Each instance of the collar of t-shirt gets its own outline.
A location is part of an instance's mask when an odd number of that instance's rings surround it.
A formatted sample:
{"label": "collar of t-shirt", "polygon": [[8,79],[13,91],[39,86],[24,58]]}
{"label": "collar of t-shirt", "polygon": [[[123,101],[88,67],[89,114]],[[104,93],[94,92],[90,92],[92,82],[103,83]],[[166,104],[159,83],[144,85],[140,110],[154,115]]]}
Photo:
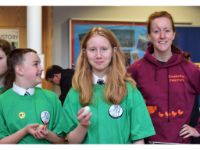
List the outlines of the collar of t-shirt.
{"label": "collar of t-shirt", "polygon": [[97,82],[99,79],[104,81],[105,84],[106,79],[106,75],[102,76],[104,77],[99,77],[95,74],[93,72],[93,84],[97,84]]}
{"label": "collar of t-shirt", "polygon": [[35,89],[33,88],[25,89],[19,86],[14,83],[13,84],[13,88],[12,86],[13,91],[20,95],[25,95],[26,91],[27,92],[31,95],[33,95],[35,91]]}

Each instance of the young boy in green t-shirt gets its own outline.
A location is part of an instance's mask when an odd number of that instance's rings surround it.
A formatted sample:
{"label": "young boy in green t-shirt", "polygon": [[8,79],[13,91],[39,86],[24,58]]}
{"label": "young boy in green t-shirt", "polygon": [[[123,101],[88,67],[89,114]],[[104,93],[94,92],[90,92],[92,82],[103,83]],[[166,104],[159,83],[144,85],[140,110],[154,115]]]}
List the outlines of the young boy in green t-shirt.
{"label": "young boy in green t-shirt", "polygon": [[41,82],[41,76],[42,70],[39,57],[35,51],[31,49],[15,49],[9,54],[7,62],[8,64],[8,72],[6,76],[6,82],[5,86],[6,92],[0,95],[0,143],[7,144],[13,144],[17,143],[26,144],[34,144],[57,143],[64,143],[64,138],[62,138],[63,122],[62,124],[63,111],[59,100],[56,94],[38,87],[34,87]]}

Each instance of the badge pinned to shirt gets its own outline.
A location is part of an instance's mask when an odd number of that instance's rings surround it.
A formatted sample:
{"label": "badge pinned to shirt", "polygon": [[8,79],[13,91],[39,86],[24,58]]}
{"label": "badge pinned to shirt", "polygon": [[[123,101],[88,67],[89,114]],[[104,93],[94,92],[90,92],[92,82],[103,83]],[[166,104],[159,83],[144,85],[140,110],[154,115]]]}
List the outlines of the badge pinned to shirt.
{"label": "badge pinned to shirt", "polygon": [[50,117],[50,113],[47,111],[43,111],[41,114],[41,118],[42,122],[46,125],[49,123]]}
{"label": "badge pinned to shirt", "polygon": [[26,115],[25,112],[20,112],[18,115],[18,116],[20,119],[24,119]]}
{"label": "badge pinned to shirt", "polygon": [[119,105],[111,105],[109,109],[109,114],[111,117],[116,119],[122,116],[123,112],[123,110],[121,106]]}

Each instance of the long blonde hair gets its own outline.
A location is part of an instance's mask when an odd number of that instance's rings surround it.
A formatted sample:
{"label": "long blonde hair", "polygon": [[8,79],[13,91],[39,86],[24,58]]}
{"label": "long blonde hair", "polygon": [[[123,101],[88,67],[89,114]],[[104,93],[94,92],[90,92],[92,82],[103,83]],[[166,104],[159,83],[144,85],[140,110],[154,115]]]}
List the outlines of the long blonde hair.
{"label": "long blonde hair", "polygon": [[120,47],[121,47],[119,42],[116,37],[111,31],[101,27],[94,27],[85,35],[81,42],[81,48],[80,53],[77,60],[77,66],[75,70],[75,73],[73,78],[72,83],[73,88],[80,92],[80,102],[83,106],[87,105],[91,102],[92,96],[92,85],[93,87],[92,78],[93,80],[92,72],[92,68],[88,61],[88,59],[85,51],[87,47],[87,43],[90,38],[95,35],[99,35],[104,37],[105,38],[109,41],[111,45],[113,50],[114,50],[111,62],[110,62],[107,73],[107,79],[105,87],[105,92],[104,92],[106,100],[111,103],[115,104],[119,104],[127,92],[126,83],[124,82],[129,81],[132,83],[133,87],[135,87],[135,83],[134,81],[127,73],[125,65],[125,58],[123,53]]}

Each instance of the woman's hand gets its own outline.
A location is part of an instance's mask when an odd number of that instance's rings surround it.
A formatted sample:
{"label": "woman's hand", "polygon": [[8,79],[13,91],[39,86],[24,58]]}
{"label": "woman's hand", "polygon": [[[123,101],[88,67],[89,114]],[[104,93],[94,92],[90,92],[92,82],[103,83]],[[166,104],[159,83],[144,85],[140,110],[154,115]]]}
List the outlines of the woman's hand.
{"label": "woman's hand", "polygon": [[179,134],[181,136],[183,136],[183,138],[187,138],[192,136],[195,137],[200,137],[200,135],[198,131],[194,128],[186,124],[184,124]]}

